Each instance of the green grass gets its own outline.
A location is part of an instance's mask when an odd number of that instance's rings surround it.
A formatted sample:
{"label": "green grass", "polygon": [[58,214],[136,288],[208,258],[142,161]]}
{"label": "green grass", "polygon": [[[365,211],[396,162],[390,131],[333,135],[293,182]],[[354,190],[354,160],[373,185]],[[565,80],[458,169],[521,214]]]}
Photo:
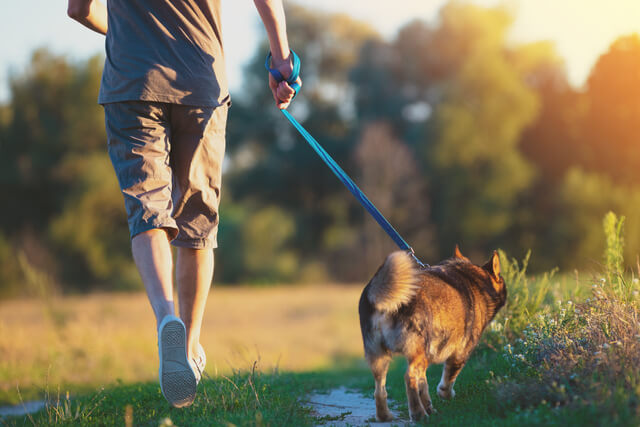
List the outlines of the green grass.
{"label": "green grass", "polygon": [[[34,425],[76,425],[83,426],[106,425],[125,425],[127,416],[135,426],[263,426],[302,426],[322,424],[331,425],[331,420],[319,418],[311,411],[305,399],[311,393],[327,391],[342,386],[361,392],[372,399],[373,391],[373,378],[362,360],[344,361],[334,369],[296,373],[272,373],[246,372],[215,378],[205,378],[201,384],[198,396],[193,406],[185,409],[170,408],[162,396],[157,382],[116,385],[97,392],[78,396],[68,401],[62,396],[58,407],[52,407],[31,416],[5,419],[0,422],[9,426]],[[431,395],[437,412],[424,425],[460,426],[587,425],[636,425],[638,418],[630,410],[624,411],[624,402],[612,399],[593,405],[551,407],[543,403],[524,408],[515,400],[499,399],[500,382],[494,378],[510,375],[512,368],[508,361],[498,352],[485,348],[477,351],[462,372],[456,384],[456,397],[450,401],[444,401],[437,396],[435,389],[441,374],[441,366],[430,366],[428,373]],[[399,425],[409,420],[403,378],[406,362],[401,358],[395,358],[389,372],[387,389],[394,408],[400,413]]]}

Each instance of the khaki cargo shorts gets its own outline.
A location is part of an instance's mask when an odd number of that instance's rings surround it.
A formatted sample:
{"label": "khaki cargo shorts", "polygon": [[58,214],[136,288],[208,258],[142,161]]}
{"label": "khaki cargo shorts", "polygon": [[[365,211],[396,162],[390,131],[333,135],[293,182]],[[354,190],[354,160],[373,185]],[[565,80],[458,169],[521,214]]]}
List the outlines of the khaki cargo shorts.
{"label": "khaki cargo shorts", "polygon": [[225,147],[225,131],[228,107],[199,107],[143,101],[104,103],[106,128],[108,140],[108,151],[124,197],[131,237],[150,229],[161,228],[166,230],[173,245],[183,247],[200,249],[217,247],[218,211],[220,197],[222,165]]}

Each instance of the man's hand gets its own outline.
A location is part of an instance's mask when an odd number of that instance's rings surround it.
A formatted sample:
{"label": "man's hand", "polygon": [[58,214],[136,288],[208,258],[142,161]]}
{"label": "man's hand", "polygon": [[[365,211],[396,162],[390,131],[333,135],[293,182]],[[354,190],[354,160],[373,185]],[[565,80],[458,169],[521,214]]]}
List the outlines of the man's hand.
{"label": "man's hand", "polygon": [[101,34],[106,35],[108,27],[107,10],[106,6],[102,3],[96,0],[69,0],[67,12],[68,16],[90,29]]}
{"label": "man's hand", "polygon": [[[269,72],[269,86],[271,90],[277,106],[281,109],[286,109],[290,104],[295,94],[294,89],[285,81],[277,82],[273,76]],[[291,54],[287,59],[279,63],[274,59],[272,59],[272,67],[277,69],[285,79],[291,75],[293,68],[291,61]],[[296,81],[301,87],[302,81],[300,77]]]}
{"label": "man's hand", "polygon": [[[269,40],[270,48],[272,55],[272,68],[278,69],[285,79],[291,75],[292,69],[291,56],[286,31],[286,21],[283,7],[282,0],[254,0],[255,5],[262,20]],[[269,85],[271,89],[278,108],[282,109],[286,109],[293,98],[295,91],[285,82],[277,83],[269,72]],[[301,84],[301,80],[298,78],[297,83]]]}

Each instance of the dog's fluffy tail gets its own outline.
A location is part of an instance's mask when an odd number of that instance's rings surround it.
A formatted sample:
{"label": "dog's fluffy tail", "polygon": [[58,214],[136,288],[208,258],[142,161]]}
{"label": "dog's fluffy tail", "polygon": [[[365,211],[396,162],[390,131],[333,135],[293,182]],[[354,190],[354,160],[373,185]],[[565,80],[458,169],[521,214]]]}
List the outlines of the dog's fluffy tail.
{"label": "dog's fluffy tail", "polygon": [[368,298],[377,310],[385,312],[396,312],[400,306],[409,302],[414,296],[418,288],[418,283],[419,275],[414,261],[408,253],[403,251],[397,251],[389,255],[382,266],[376,273],[369,283]]}

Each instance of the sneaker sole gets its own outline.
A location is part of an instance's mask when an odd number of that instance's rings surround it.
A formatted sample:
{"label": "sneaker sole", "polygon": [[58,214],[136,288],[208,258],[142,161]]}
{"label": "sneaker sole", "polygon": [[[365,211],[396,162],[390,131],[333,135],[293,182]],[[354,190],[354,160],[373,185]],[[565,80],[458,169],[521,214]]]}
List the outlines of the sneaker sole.
{"label": "sneaker sole", "polygon": [[183,324],[176,317],[162,324],[160,329],[159,340],[160,371],[159,373],[161,390],[165,398],[172,406],[180,408],[191,405],[195,399],[197,385],[195,375],[190,366],[187,359],[186,348],[186,332]]}

